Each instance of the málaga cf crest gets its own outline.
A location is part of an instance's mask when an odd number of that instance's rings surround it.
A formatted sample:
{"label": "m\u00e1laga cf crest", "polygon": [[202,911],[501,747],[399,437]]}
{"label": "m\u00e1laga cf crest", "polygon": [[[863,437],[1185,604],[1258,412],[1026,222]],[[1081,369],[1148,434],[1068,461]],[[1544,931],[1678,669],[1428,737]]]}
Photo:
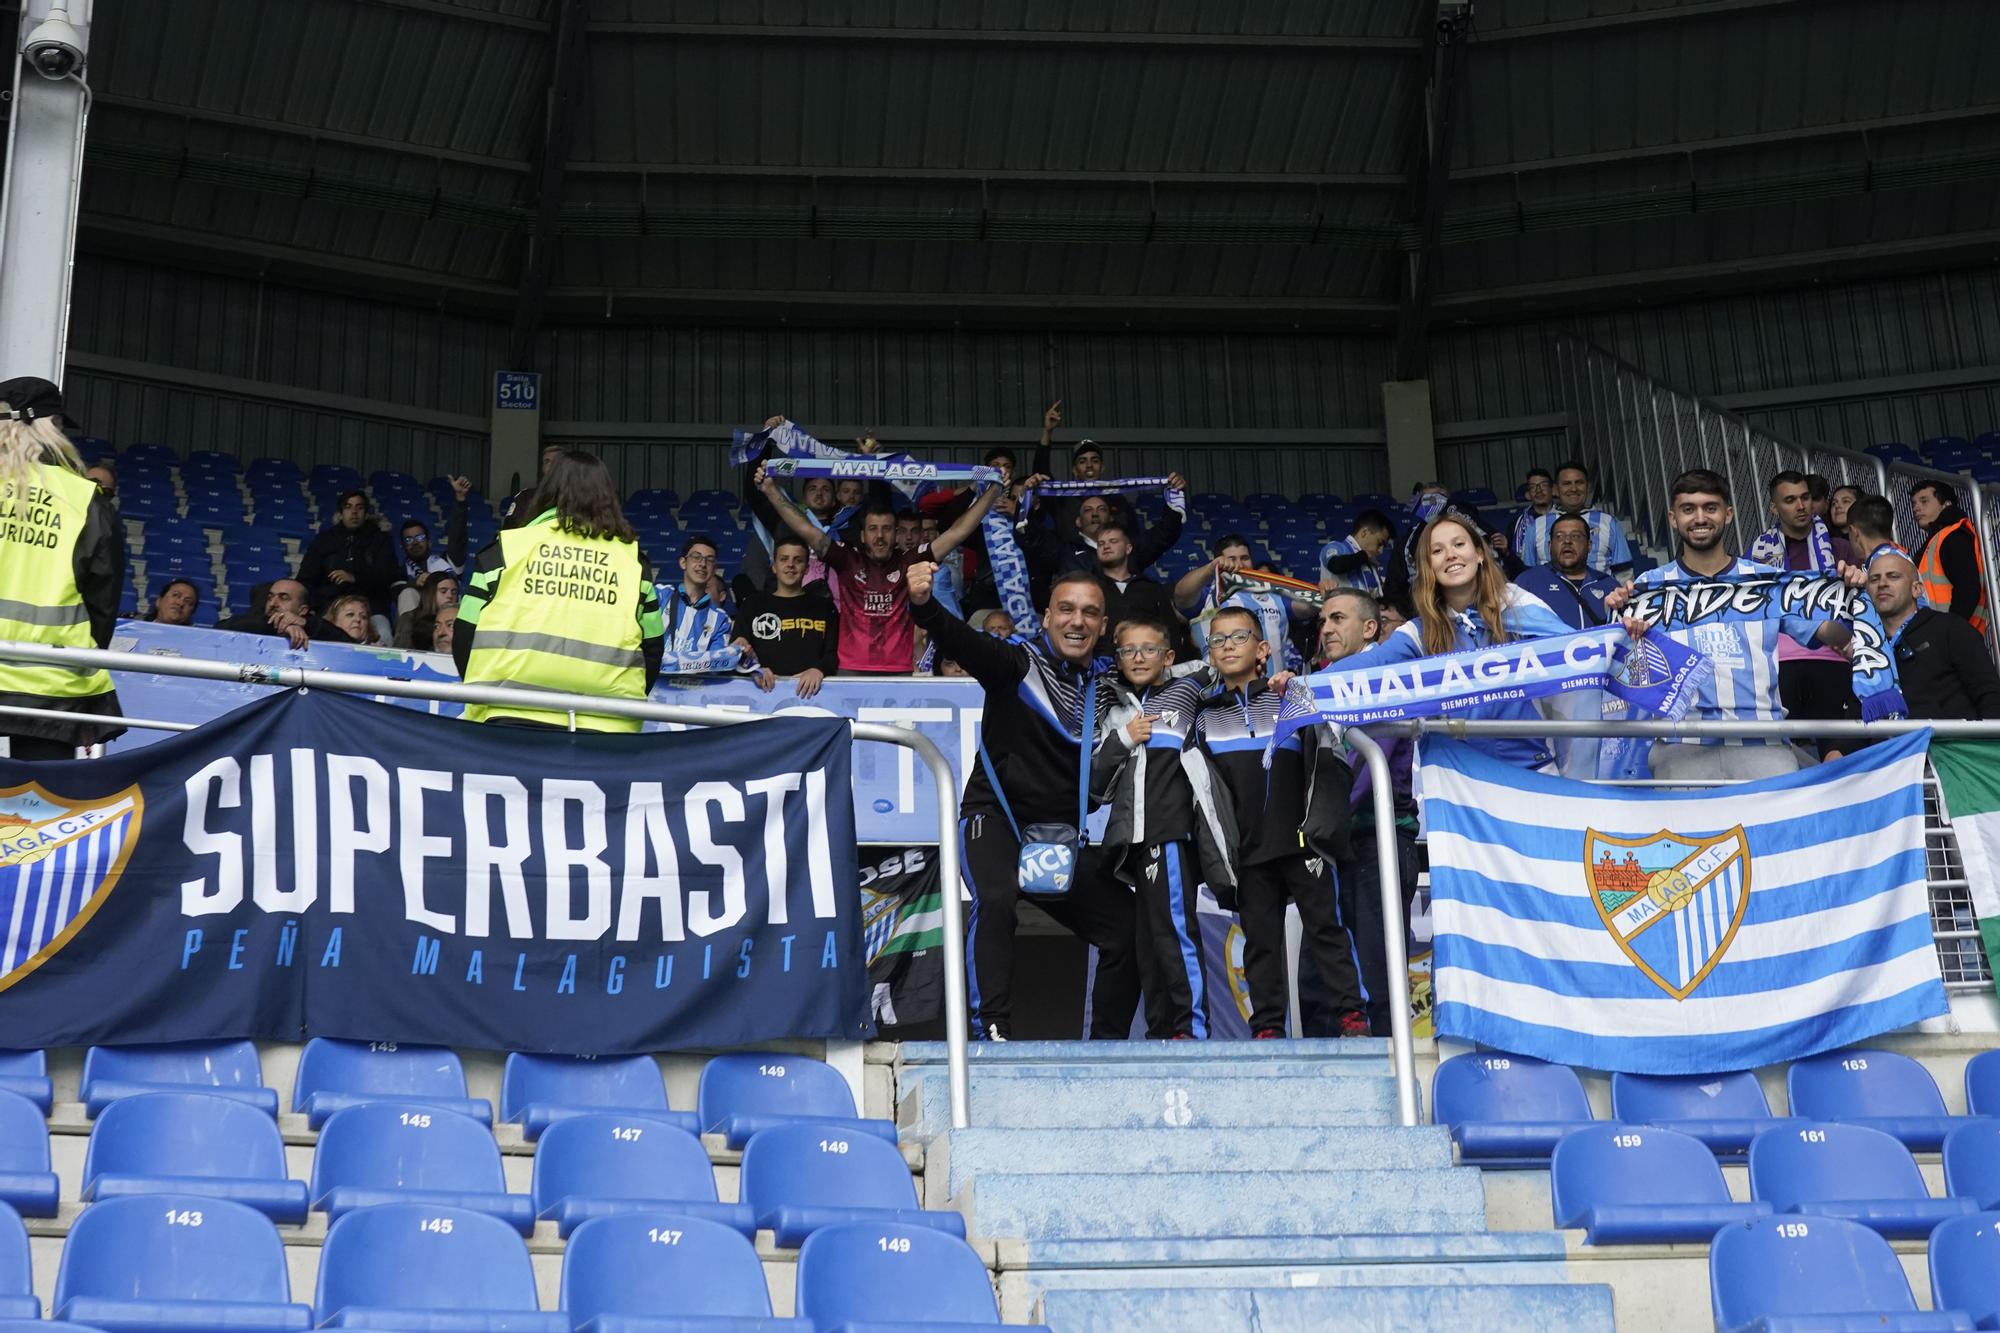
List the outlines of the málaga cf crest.
{"label": "m\u00e1laga cf crest", "polygon": [[1733,940],[1744,913],[1750,887],[1750,861],[1741,825],[1709,838],[1694,838],[1664,831],[1638,840],[1586,832],[1585,857],[1593,905],[1620,948],[1648,977],[1676,999],[1687,999],[1709,974]]}
{"label": "m\u00e1laga cf crest", "polygon": [[138,836],[143,800],[136,785],[106,799],[82,802],[51,795],[36,784],[0,790],[0,991],[12,986],[60,950],[82,928],[117,883]]}

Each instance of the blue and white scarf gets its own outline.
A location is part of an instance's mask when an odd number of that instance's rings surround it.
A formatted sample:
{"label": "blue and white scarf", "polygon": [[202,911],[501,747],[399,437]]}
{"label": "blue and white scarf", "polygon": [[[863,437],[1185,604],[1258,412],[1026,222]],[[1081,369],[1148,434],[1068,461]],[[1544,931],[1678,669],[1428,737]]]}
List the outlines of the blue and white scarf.
{"label": "blue and white scarf", "polygon": [[984,485],[998,483],[1001,474],[997,468],[981,465],[923,462],[904,454],[895,456],[872,455],[843,455],[831,458],[786,456],[764,460],[766,474],[775,477],[825,477],[840,480],[882,481],[910,491],[925,484],[955,485],[969,483]]}
{"label": "blue and white scarf", "polygon": [[[783,420],[777,426],[753,431],[737,430],[733,432],[730,460],[733,466],[746,466],[758,461],[767,444],[775,446],[781,455],[796,458],[847,458],[851,451],[822,443],[788,420]],[[903,457],[903,455],[864,455],[864,457]]]}
{"label": "blue and white scarf", "polygon": [[1170,485],[1167,476],[1155,476],[1091,481],[1049,481],[1040,483],[1024,493],[1021,503],[1021,515],[1024,519],[1031,511],[1034,500],[1038,495],[1057,496],[1083,496],[1134,493],[1155,490],[1163,490],[1167,506],[1185,519],[1187,512],[1185,492]]}
{"label": "blue and white scarf", "polygon": [[[1807,570],[1832,573],[1837,565],[1830,529],[1823,519],[1814,516],[1806,538],[1808,561]],[[1781,528],[1774,526],[1760,534],[1751,544],[1746,559],[1785,570],[1787,549],[1785,535]]]}
{"label": "blue and white scarf", "polygon": [[1000,512],[997,507],[987,510],[981,521],[987,556],[1002,607],[1014,621],[1018,635],[1031,637],[1040,632],[1041,624],[1031,596],[1028,564],[1016,541],[1013,518]]}

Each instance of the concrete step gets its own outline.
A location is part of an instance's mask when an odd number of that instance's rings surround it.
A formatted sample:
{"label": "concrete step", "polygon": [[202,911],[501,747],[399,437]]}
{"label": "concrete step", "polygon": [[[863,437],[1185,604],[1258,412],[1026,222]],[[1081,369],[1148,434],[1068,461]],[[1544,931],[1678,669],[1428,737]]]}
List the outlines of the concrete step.
{"label": "concrete step", "polygon": [[1609,1287],[1547,1284],[1468,1284],[1464,1285],[1255,1289],[1158,1288],[1123,1290],[1052,1290],[1044,1295],[1039,1319],[1060,1333],[1123,1333],[1142,1328],[1151,1333],[1219,1333],[1223,1330],[1254,1330],[1258,1333],[1396,1333],[1416,1329],[1478,1328],[1479,1333],[1587,1333],[1613,1330],[1613,1303]]}
{"label": "concrete step", "polygon": [[[1195,1129],[1393,1125],[1397,1114],[1391,1078],[1297,1076],[1243,1079],[1220,1074],[1212,1076],[1102,1077],[1093,1072],[1070,1071],[1059,1077],[989,1077],[975,1069],[969,1085],[974,1126],[1001,1128],[1038,1128],[1054,1125],[1082,1129],[1128,1129],[1150,1127]],[[951,1123],[947,1081],[941,1071],[904,1090],[899,1124],[923,1138],[946,1131]]]}
{"label": "concrete step", "polygon": [[1074,1171],[1143,1174],[1201,1171],[1333,1171],[1354,1168],[1446,1168],[1454,1165],[1449,1135],[1445,1127],[1391,1128],[1370,1127],[1260,1128],[1211,1133],[1165,1128],[1129,1129],[1110,1134],[1097,1130],[991,1128],[977,1125],[932,1141],[925,1184],[935,1187],[940,1161],[948,1162],[943,1185],[954,1195],[978,1172],[1059,1173]]}
{"label": "concrete step", "polygon": [[[973,1042],[968,1048],[968,1063],[974,1071],[1058,1066],[1110,1076],[1125,1068],[1148,1070],[1162,1066],[1192,1071],[1205,1067],[1242,1077],[1255,1077],[1271,1070],[1300,1074],[1391,1073],[1389,1042],[1380,1038],[1249,1041],[1163,1042],[1159,1041],[1091,1042]],[[904,1070],[944,1069],[948,1061],[943,1042],[905,1042],[899,1048],[898,1063]]]}
{"label": "concrete step", "polygon": [[1477,1231],[1484,1228],[1485,1212],[1481,1180],[1475,1168],[1393,1170],[1225,1172],[1187,1172],[1159,1175],[1092,1173],[1049,1175],[994,1171],[978,1174],[967,1195],[970,1230],[981,1237],[1161,1239]]}

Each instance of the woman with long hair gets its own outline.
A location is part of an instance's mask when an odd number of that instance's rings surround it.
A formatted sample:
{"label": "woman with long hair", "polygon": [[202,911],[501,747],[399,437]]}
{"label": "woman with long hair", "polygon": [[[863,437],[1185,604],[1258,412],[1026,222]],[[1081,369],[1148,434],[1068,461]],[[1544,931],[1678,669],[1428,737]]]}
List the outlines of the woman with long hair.
{"label": "woman with long hair", "polygon": [[[44,379],[20,378],[0,383],[0,639],[53,648],[104,649],[112,639],[125,572],[123,543],[115,510],[84,472],[83,463],[62,429],[63,405],[59,388]],[[120,708],[109,674],[100,669],[0,660],[0,705],[41,710],[44,716],[0,716],[0,734],[14,759],[73,759],[77,749],[122,735],[124,726],[90,721],[92,715],[117,717]]]}
{"label": "woman with long hair", "polygon": [[456,607],[459,600],[460,584],[456,573],[448,571],[426,574],[417,585],[417,600],[413,608],[399,617],[393,641],[395,647],[424,651],[431,650],[435,625],[440,610],[446,607]]}
{"label": "woman with long hair", "polygon": [[[1347,671],[1576,632],[1543,602],[1505,579],[1483,533],[1464,515],[1447,511],[1429,521],[1412,547],[1414,574],[1411,597],[1416,614],[1369,650],[1341,660],[1333,669]],[[1552,769],[1553,750],[1544,738],[1474,738],[1468,743],[1497,759],[1529,769]],[[1459,718],[1540,721],[1543,716],[1532,700],[1515,700],[1465,707],[1452,714]]]}
{"label": "woman with long hair", "polygon": [[[549,458],[535,489],[525,502],[530,518],[506,530],[477,559],[461,597],[451,652],[467,684],[514,685],[624,699],[643,699],[659,674],[666,640],[660,602],[607,470],[593,454],[563,449]],[[610,714],[577,713],[513,704],[467,706],[468,720],[600,731],[639,731],[639,720]]]}
{"label": "woman with long hair", "polygon": [[1850,540],[1848,530],[1848,514],[1854,502],[1866,494],[1863,488],[1850,484],[1843,484],[1832,489],[1825,520],[1832,535]]}

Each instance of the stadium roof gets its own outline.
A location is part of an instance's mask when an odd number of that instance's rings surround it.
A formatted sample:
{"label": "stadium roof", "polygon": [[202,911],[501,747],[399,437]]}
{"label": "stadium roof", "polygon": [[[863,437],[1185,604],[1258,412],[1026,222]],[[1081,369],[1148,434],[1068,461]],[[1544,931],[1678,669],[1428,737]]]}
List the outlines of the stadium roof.
{"label": "stadium roof", "polygon": [[[1399,316],[1438,323],[1994,259],[2000,248],[2000,5],[1978,0],[1480,0],[1443,45],[1435,0],[268,0],[99,0],[89,75],[96,94],[87,163],[83,248],[514,315],[518,333],[548,316],[773,321],[1395,328]],[[1423,129],[1450,109],[1443,170],[1429,170]]]}

